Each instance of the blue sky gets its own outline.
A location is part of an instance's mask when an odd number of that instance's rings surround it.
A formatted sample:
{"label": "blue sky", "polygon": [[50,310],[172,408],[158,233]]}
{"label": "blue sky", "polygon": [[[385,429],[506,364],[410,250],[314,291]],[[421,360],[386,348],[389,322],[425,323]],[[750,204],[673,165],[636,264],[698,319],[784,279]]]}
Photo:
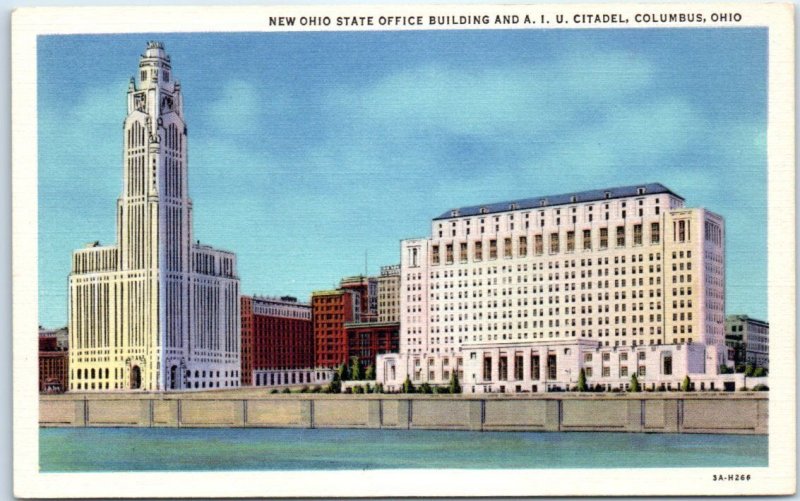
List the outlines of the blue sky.
{"label": "blue sky", "polygon": [[453,207],[644,182],[661,182],[686,198],[688,207],[704,206],[725,216],[727,227],[727,311],[767,319],[766,182],[767,33],[765,29],[513,30],[235,34],[151,34],[92,36],[47,36],[38,38],[39,198],[39,324],[52,327],[66,324],[70,252],[93,240],[114,243],[115,205],[122,184],[122,133],[127,85],[148,39],[162,40],[172,58],[174,76],[182,82],[189,135],[190,194],[193,200],[195,237],[206,243],[237,252],[243,294],[295,295],[306,301],[313,290],[333,287],[342,276],[363,273],[367,252],[369,273],[399,261],[400,239],[430,235],[430,219]]}

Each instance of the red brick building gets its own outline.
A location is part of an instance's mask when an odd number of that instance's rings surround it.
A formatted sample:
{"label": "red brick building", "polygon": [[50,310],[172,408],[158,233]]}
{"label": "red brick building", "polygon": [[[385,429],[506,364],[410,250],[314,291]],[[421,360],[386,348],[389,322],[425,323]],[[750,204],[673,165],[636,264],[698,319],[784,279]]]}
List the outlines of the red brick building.
{"label": "red brick building", "polygon": [[68,351],[58,347],[58,340],[54,337],[43,337],[39,336],[39,392],[58,393],[65,391],[68,387]]}
{"label": "red brick building", "polygon": [[242,386],[253,386],[255,371],[306,369],[314,367],[314,331],[312,325],[311,307],[307,304],[297,302],[296,298],[286,296],[278,298],[241,296],[241,334]]}
{"label": "red brick building", "polygon": [[375,363],[376,355],[388,353],[397,353],[399,349],[399,323],[364,322],[366,323],[351,323],[345,324],[348,344],[348,358],[358,357],[363,369]]}
{"label": "red brick building", "polygon": [[317,291],[312,294],[312,305],[314,332],[315,365],[319,367],[335,367],[349,360],[349,348],[345,323],[358,322],[361,318],[360,291],[351,289],[339,289],[328,291]]}

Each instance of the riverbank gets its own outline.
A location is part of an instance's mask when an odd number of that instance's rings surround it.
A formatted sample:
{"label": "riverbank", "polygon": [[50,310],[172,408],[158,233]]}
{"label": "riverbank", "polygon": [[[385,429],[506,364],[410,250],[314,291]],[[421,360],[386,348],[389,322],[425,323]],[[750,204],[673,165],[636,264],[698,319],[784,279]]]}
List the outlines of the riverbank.
{"label": "riverbank", "polygon": [[742,434],[766,435],[768,431],[768,394],[763,392],[651,393],[588,394],[570,393],[554,393],[534,396],[480,395],[397,395],[379,394],[357,395],[293,394],[270,395],[262,390],[245,389],[233,391],[170,393],[133,393],[40,395],[39,422],[41,427],[273,428],[354,428],[416,430],[523,431],[573,431],[673,433]]}

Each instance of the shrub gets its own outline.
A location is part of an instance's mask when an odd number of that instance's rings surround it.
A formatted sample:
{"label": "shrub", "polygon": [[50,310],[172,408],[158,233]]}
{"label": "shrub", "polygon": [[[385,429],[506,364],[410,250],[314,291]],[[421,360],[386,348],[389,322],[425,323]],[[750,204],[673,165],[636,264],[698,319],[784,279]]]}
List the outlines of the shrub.
{"label": "shrub", "polygon": [[286,387],[281,392],[281,393],[286,394],[292,393],[291,392],[290,388]]}
{"label": "shrub", "polygon": [[582,392],[583,392],[587,391],[586,378],[585,369],[581,368],[579,372],[578,380],[577,385],[577,391]]}
{"label": "shrub", "polygon": [[363,386],[359,385],[352,387],[352,393],[355,394],[364,394],[365,392],[365,390]]}
{"label": "shrub", "polygon": [[384,393],[384,391],[382,383],[376,383],[373,393]]}
{"label": "shrub", "polygon": [[300,392],[301,393],[308,393],[309,391],[309,387],[306,385],[305,385],[301,387]]}
{"label": "shrub", "polygon": [[462,388],[456,371],[454,370],[451,375],[449,383],[449,393],[453,394],[457,394],[462,393]]}
{"label": "shrub", "polygon": [[683,380],[681,386],[681,391],[685,392],[689,392],[691,387],[691,381],[688,375],[686,375]]}
{"label": "shrub", "polygon": [[344,393],[347,394],[352,394],[353,392],[353,388],[351,387],[347,387],[344,389]]}
{"label": "shrub", "polygon": [[758,384],[753,387],[754,392],[755,391],[769,391],[769,387],[767,385],[763,384]]}
{"label": "shrub", "polygon": [[402,393],[410,394],[416,392],[416,390],[408,375],[407,376],[402,387]]}
{"label": "shrub", "polygon": [[727,365],[720,365],[719,369],[719,373],[722,374],[729,374],[733,372]]}
{"label": "shrub", "polygon": [[270,392],[270,394],[275,394],[279,393],[279,390],[277,389],[272,389]]}
{"label": "shrub", "polygon": [[419,392],[425,394],[429,394],[433,393],[431,386],[426,382],[423,382],[420,386]]}
{"label": "shrub", "polygon": [[746,386],[744,386],[740,388],[739,391],[750,391],[748,387]]}
{"label": "shrub", "polygon": [[746,377],[752,377],[754,372],[754,368],[752,364],[747,364],[745,368],[745,369],[744,373]]}
{"label": "shrub", "polygon": [[636,373],[635,373],[631,375],[630,382],[629,391],[632,392],[639,392],[640,390],[639,382],[638,381],[638,377]]}
{"label": "shrub", "polygon": [[368,382],[365,386],[365,393],[374,393],[373,388]]}
{"label": "shrub", "polygon": [[311,388],[311,393],[320,393],[322,390],[321,386],[317,385],[316,385],[312,387]]}
{"label": "shrub", "polygon": [[359,357],[352,357],[351,362],[350,379],[354,381],[363,380],[363,375],[361,367]]}
{"label": "shrub", "polygon": [[767,375],[767,373],[766,369],[762,367],[759,367],[754,369],[753,373],[753,377],[763,377]]}
{"label": "shrub", "polygon": [[376,378],[374,365],[369,365],[366,370],[365,373],[365,379],[368,380],[375,380]]}

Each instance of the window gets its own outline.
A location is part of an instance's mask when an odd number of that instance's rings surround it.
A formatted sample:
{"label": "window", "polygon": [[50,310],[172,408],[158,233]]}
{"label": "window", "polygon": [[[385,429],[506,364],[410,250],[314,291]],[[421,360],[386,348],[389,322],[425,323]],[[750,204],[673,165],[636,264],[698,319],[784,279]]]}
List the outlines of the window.
{"label": "window", "polygon": [[641,364],[638,368],[638,375],[641,377],[646,376],[646,366],[642,365]]}
{"label": "window", "polygon": [[656,244],[660,243],[660,224],[658,223],[651,223],[651,242],[652,244]]}
{"label": "window", "polygon": [[499,380],[504,380],[502,381],[508,380],[508,361],[506,356],[500,356],[499,359]]}
{"label": "window", "polygon": [[628,367],[626,366],[621,366],[620,369],[620,377],[627,377],[628,375]]}
{"label": "window", "polygon": [[568,231],[567,234],[567,252],[573,252],[575,247],[575,232],[573,231]]}
{"label": "window", "polygon": [[454,259],[453,252],[453,244],[447,244],[446,247],[446,264],[452,264]]}
{"label": "window", "polygon": [[531,355],[531,380],[540,380],[540,359],[539,355]]}
{"label": "window", "polygon": [[492,361],[490,357],[484,357],[483,364],[483,381],[490,381],[491,379],[492,365]]}
{"label": "window", "polygon": [[550,248],[549,250],[551,254],[558,253],[560,248],[559,241],[559,234],[557,233],[551,233],[550,238]]}
{"label": "window", "polygon": [[527,237],[523,236],[519,236],[519,247],[518,252],[520,257],[526,257],[527,255]]}
{"label": "window", "polygon": [[548,379],[557,379],[557,362],[556,355],[552,354],[553,355],[548,355],[547,359]]}
{"label": "window", "polygon": [[587,229],[588,230],[583,230],[583,249],[586,250],[591,250],[591,230]]}
{"label": "window", "polygon": [[437,266],[440,262],[439,246],[437,245],[433,245],[432,248],[432,264]]}
{"label": "window", "polygon": [[590,353],[586,353],[584,356],[584,362],[586,363],[590,363],[592,360],[592,354]]}
{"label": "window", "polygon": [[640,351],[638,354],[638,358],[640,361],[644,361],[646,357],[646,353],[644,351]]}
{"label": "window", "polygon": [[610,377],[610,367],[606,366],[602,367],[602,377]]}
{"label": "window", "polygon": [[608,229],[606,228],[601,228],[600,231],[600,249],[607,249],[608,247]]}
{"label": "window", "polygon": [[482,245],[482,241],[476,241],[474,247],[474,260],[477,261],[482,261],[483,256]]}
{"label": "window", "polygon": [[687,223],[685,220],[677,221],[678,225],[677,238],[679,242],[685,242],[687,239]]}
{"label": "window", "polygon": [[511,258],[512,256],[512,239],[510,238],[505,238],[504,241],[504,257],[507,258]]}
{"label": "window", "polygon": [[672,357],[668,355],[663,357],[663,374],[666,375],[671,375],[672,373]]}
{"label": "window", "polygon": [[624,247],[625,245],[625,230],[624,226],[618,226],[616,230],[616,246],[619,247]]}
{"label": "window", "polygon": [[635,224],[634,227],[634,245],[642,245],[642,225],[640,224]]}
{"label": "window", "polygon": [[602,359],[605,363],[606,362],[610,360],[610,353],[603,353],[602,355]]}
{"label": "window", "polygon": [[490,247],[489,254],[490,252],[489,258],[492,259],[496,259],[497,257],[497,240],[495,239],[491,239],[490,242]]}
{"label": "window", "polygon": [[588,378],[592,377],[592,367],[586,367],[585,370],[585,376]]}
{"label": "window", "polygon": [[534,236],[534,250],[536,255],[542,255],[543,253],[543,236],[540,234]]}

